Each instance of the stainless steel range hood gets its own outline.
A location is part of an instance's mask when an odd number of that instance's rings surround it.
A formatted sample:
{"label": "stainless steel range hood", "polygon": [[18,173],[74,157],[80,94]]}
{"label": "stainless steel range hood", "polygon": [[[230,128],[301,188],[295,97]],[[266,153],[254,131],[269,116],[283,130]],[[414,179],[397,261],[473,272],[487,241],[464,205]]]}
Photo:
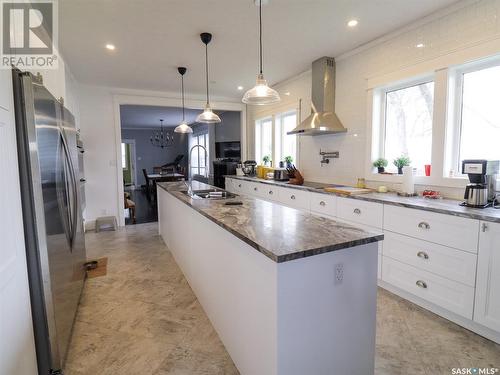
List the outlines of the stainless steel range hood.
{"label": "stainless steel range hood", "polygon": [[347,132],[347,129],[344,127],[335,113],[335,62],[334,58],[328,57],[323,57],[312,62],[312,101],[311,114],[294,129],[286,134],[309,135],[315,135],[334,134]]}

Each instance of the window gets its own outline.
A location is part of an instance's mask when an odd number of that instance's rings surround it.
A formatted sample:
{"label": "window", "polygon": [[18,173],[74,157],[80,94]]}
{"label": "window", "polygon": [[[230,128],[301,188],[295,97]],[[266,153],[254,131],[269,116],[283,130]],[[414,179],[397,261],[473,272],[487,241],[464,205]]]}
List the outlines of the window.
{"label": "window", "polygon": [[297,118],[296,113],[297,112],[293,111],[276,116],[276,123],[275,148],[277,157],[280,161],[284,161],[287,156],[291,156],[294,164],[296,162],[296,158],[297,142],[296,135],[288,135],[287,133],[292,130],[297,126]]}
{"label": "window", "polygon": [[260,165],[264,156],[269,156],[273,161],[273,166],[277,166],[280,161],[284,161],[285,157],[292,156],[294,163],[297,163],[297,140],[296,135],[288,135],[287,132],[295,128],[297,119],[296,111],[289,111],[268,117],[256,120],[255,125],[255,158]]}
{"label": "window", "polygon": [[257,120],[255,124],[255,155],[257,163],[262,163],[263,157],[268,156],[273,160],[273,121],[272,117],[268,117],[263,119]]}
{"label": "window", "polygon": [[[189,149],[191,153],[191,168],[190,172],[192,177],[196,175],[208,176],[209,170],[208,160],[209,160],[209,133],[204,133],[202,134],[198,134],[190,135],[189,140]],[[204,147],[206,151],[201,147],[197,147],[192,150],[195,145],[199,145]]]}
{"label": "window", "polygon": [[418,170],[419,174],[423,174],[425,164],[431,164],[432,132],[434,93],[434,82],[427,80],[415,82],[410,85],[388,88],[381,91],[382,115],[380,134],[379,156],[388,160],[390,170],[396,167],[392,165],[393,160],[403,155],[408,156],[411,160],[411,165]]}
{"label": "window", "polygon": [[462,74],[462,92],[461,115],[459,119],[459,130],[460,138],[459,142],[458,171],[461,171],[461,161],[465,159],[481,159],[496,160],[500,159],[499,143],[500,137],[500,64],[498,61],[497,65],[478,70],[477,65],[474,71],[466,72]]}
{"label": "window", "polygon": [[127,158],[127,154],[128,148],[126,143],[121,143],[121,157],[122,169],[125,170],[128,168]]}

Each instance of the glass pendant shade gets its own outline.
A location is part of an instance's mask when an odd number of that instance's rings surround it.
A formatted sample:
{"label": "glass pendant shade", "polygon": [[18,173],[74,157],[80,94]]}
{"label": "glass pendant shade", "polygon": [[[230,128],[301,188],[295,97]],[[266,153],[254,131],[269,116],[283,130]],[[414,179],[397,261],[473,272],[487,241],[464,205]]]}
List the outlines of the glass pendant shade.
{"label": "glass pendant shade", "polygon": [[193,131],[191,127],[187,124],[188,123],[184,121],[174,129],[175,134],[176,133],[182,133],[184,134],[189,133],[193,133]]}
{"label": "glass pendant shade", "polygon": [[208,102],[205,106],[205,107],[203,112],[197,116],[196,121],[196,122],[207,123],[220,123],[221,121],[220,117],[215,113],[212,110]]}
{"label": "glass pendant shade", "polygon": [[242,99],[243,103],[253,105],[266,105],[276,103],[280,101],[280,97],[277,91],[271,88],[267,84],[267,82],[262,74],[259,74],[256,81],[256,85],[251,89],[247,91]]}

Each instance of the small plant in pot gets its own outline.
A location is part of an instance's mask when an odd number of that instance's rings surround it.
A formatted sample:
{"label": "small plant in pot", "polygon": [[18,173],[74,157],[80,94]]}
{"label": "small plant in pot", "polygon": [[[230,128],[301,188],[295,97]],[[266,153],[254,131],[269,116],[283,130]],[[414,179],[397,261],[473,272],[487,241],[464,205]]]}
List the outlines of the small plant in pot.
{"label": "small plant in pot", "polygon": [[284,159],[285,163],[288,168],[292,166],[293,161],[293,157],[291,156],[286,156]]}
{"label": "small plant in pot", "polygon": [[378,173],[384,173],[385,171],[385,167],[387,167],[388,163],[388,161],[387,160],[383,158],[380,158],[373,162],[373,166],[377,168],[378,169]]}
{"label": "small plant in pot", "polygon": [[269,166],[268,165],[271,160],[271,157],[269,155],[265,155],[262,160],[263,160],[265,166]]}
{"label": "small plant in pot", "polygon": [[403,174],[403,167],[408,166],[410,165],[411,161],[409,157],[404,155],[402,155],[394,160],[393,163],[397,168],[398,170],[398,174]]}

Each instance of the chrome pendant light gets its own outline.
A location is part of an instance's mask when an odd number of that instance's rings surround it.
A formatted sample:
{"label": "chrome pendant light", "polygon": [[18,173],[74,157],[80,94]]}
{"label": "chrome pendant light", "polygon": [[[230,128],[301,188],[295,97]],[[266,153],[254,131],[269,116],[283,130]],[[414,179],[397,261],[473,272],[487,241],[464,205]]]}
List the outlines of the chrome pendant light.
{"label": "chrome pendant light", "polygon": [[256,84],[254,87],[246,92],[242,99],[243,103],[253,105],[266,105],[275,103],[281,100],[279,95],[277,91],[269,87],[266,80],[264,79],[263,70],[263,61],[262,52],[263,48],[262,37],[262,0],[258,0],[259,2],[259,65],[260,69],[257,77]]}
{"label": "chrome pendant light", "polygon": [[212,111],[209,100],[209,80],[208,57],[208,45],[212,38],[212,34],[204,32],[200,34],[201,41],[205,44],[205,54],[206,60],[205,58],[206,72],[206,95],[207,101],[203,112],[196,118],[196,122],[207,123],[220,123],[221,121],[220,117]]}
{"label": "chrome pendant light", "polygon": [[150,138],[151,145],[162,148],[173,146],[174,142],[173,134],[167,131],[164,131],[163,124],[164,119],[160,119],[160,130],[158,131],[154,131],[152,136]]}
{"label": "chrome pendant light", "polygon": [[178,67],[178,71],[181,76],[181,85],[182,107],[182,120],[180,124],[174,129],[174,132],[179,133],[193,133],[193,132],[192,128],[188,125],[185,119],[185,111],[184,92],[184,88],[183,77],[187,70],[187,68],[183,67]]}

